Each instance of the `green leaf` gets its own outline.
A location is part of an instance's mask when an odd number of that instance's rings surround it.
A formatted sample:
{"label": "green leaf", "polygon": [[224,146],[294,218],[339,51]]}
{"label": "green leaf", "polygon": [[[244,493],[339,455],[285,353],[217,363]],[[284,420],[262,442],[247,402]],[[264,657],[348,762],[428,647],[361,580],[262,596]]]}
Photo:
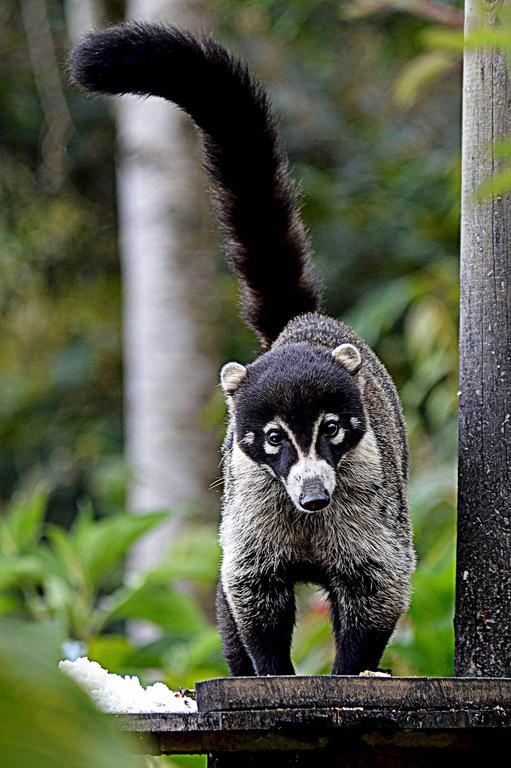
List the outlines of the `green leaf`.
{"label": "green leaf", "polygon": [[414,105],[424,88],[441,75],[451,70],[458,60],[452,53],[443,51],[428,51],[419,55],[406,66],[395,80],[393,88],[395,97],[398,103],[408,108]]}
{"label": "green leaf", "polygon": [[67,568],[66,564],[58,553],[46,543],[45,543],[40,546],[32,553],[31,557],[35,558],[40,564],[41,570],[45,577],[51,574],[62,579],[67,579]]}
{"label": "green leaf", "polygon": [[474,196],[475,201],[482,203],[488,202],[494,197],[506,194],[511,191],[511,168],[507,168],[493,174],[479,186]]}
{"label": "green leaf", "polygon": [[216,529],[209,527],[187,529],[178,535],[174,541],[168,554],[160,565],[144,574],[144,583],[167,585],[174,580],[189,579],[209,583],[214,582],[218,579],[220,559],[220,549]]}
{"label": "green leaf", "polygon": [[21,557],[12,557],[0,556],[0,590],[6,589],[40,581],[42,577],[43,573],[40,562],[36,557],[25,556]]}
{"label": "green leaf", "polygon": [[127,638],[121,635],[103,635],[89,638],[87,644],[87,654],[89,659],[97,662],[106,669],[113,673],[122,674],[126,673],[127,663],[134,651],[134,646],[129,642]]}
{"label": "green leaf", "polygon": [[68,582],[56,576],[50,575],[44,580],[44,593],[45,601],[51,613],[67,619],[74,601],[74,593]]}
{"label": "green leaf", "polygon": [[511,139],[504,139],[496,140],[493,145],[493,153],[495,157],[500,158],[507,158],[511,157]]}
{"label": "green leaf", "polygon": [[435,26],[427,28],[422,34],[423,43],[429,47],[442,49],[455,53],[463,54],[465,39],[463,30],[452,30]]}
{"label": "green leaf", "polygon": [[79,546],[82,542],[82,536],[86,537],[89,530],[92,527],[96,524],[94,511],[92,503],[90,499],[86,498],[87,499],[81,499],[78,503],[78,512],[72,527],[73,538]]}
{"label": "green leaf", "polygon": [[204,628],[201,632],[185,643],[180,643],[173,646],[169,650],[165,655],[165,662],[173,671],[174,676],[186,673],[190,670],[207,665],[209,663],[221,654],[221,645],[220,638],[217,628],[209,626]]}
{"label": "green leaf", "polygon": [[168,512],[151,514],[135,515],[121,514],[95,521],[90,520],[86,522],[80,516],[78,526],[72,533],[73,539],[82,559],[84,571],[88,580],[92,585],[97,586],[109,571],[121,561],[135,542],[154,527],[168,519]]}
{"label": "green leaf", "polygon": [[37,543],[41,535],[41,530],[48,499],[48,491],[46,487],[40,485],[31,495],[21,494],[14,496],[8,507],[5,523],[17,551],[22,552]]}
{"label": "green leaf", "polygon": [[129,768],[135,768],[135,761],[127,747],[128,741],[117,728],[112,718],[98,712],[89,697],[71,680],[58,670],[59,649],[62,638],[59,630],[53,625],[29,625],[11,620],[1,619],[0,624],[0,756],[1,765],[19,768]]}
{"label": "green leaf", "polygon": [[374,345],[385,331],[388,331],[401,315],[413,298],[412,285],[406,278],[387,282],[378,288],[370,292],[358,303],[352,313],[348,315],[347,320],[368,344]]}
{"label": "green leaf", "polygon": [[47,535],[51,544],[51,549],[61,568],[69,584],[77,588],[85,588],[86,576],[82,560],[81,553],[70,533],[66,532],[63,528],[55,525],[47,526]]}
{"label": "green leaf", "polygon": [[461,54],[464,49],[475,50],[482,48],[494,48],[506,51],[511,48],[511,37],[509,25],[498,27],[490,27],[482,24],[465,35],[462,30],[451,30],[434,27],[425,30],[423,34],[423,40],[426,45]]}
{"label": "green leaf", "polygon": [[143,584],[140,588],[136,589],[126,587],[120,590],[101,606],[97,613],[97,617],[101,624],[105,626],[119,619],[137,619],[149,621],[159,626],[167,632],[185,636],[189,636],[203,629],[205,625],[204,619],[193,598],[157,585]]}
{"label": "green leaf", "polygon": [[508,51],[511,47],[511,35],[508,27],[504,28],[482,26],[465,35],[465,47],[470,50],[476,50],[482,48],[493,48]]}
{"label": "green leaf", "polygon": [[17,595],[13,593],[4,593],[0,595],[0,615],[5,616],[15,614],[22,615],[24,612],[24,604],[22,599]]}

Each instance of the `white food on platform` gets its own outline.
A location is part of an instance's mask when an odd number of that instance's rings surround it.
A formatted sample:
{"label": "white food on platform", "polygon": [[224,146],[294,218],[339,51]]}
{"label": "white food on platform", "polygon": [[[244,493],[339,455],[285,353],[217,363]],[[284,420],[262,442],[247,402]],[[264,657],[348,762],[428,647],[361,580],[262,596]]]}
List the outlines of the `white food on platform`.
{"label": "white food on platform", "polygon": [[190,698],[178,691],[172,691],[164,684],[159,682],[144,688],[136,676],[122,676],[110,673],[100,666],[98,662],[91,661],[86,657],[80,657],[74,661],[64,660],[59,663],[59,668],[77,683],[86,690],[98,707],[105,712],[118,714],[123,713],[159,713],[164,712],[189,713],[197,711],[196,703]]}

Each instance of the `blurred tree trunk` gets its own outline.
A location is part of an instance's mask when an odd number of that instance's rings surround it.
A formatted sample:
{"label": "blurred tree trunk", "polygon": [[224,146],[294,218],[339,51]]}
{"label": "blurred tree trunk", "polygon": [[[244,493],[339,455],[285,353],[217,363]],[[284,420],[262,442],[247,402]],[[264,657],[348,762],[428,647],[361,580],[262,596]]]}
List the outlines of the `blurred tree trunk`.
{"label": "blurred tree trunk", "polygon": [[[214,390],[215,378],[207,347],[211,342],[211,330],[206,331],[212,266],[204,240],[209,235],[205,226],[207,205],[196,136],[177,109],[162,100],[125,98],[119,102],[117,115],[119,142],[118,183],[119,226],[124,292],[125,427],[127,457],[132,473],[128,507],[135,513],[166,509],[182,511],[203,510],[207,501],[206,490],[213,474],[214,447],[211,435],[200,424],[201,409]],[[127,18],[167,22],[189,28],[204,24],[196,4],[181,0],[128,0]],[[127,564],[130,575],[145,571],[164,556],[180,523],[172,519],[136,545]],[[146,633],[137,632],[137,640],[147,640]]]}
{"label": "blurred tree trunk", "polygon": [[64,6],[69,40],[72,46],[77,45],[86,33],[100,26],[103,16],[102,0],[65,0]]}

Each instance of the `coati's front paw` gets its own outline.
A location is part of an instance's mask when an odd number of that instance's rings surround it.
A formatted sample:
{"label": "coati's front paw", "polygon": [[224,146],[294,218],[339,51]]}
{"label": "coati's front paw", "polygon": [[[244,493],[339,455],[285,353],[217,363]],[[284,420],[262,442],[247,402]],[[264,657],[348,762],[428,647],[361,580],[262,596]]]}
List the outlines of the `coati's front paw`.
{"label": "coati's front paw", "polygon": [[286,661],[277,662],[274,660],[266,662],[255,663],[256,672],[257,676],[278,676],[295,675],[295,671],[290,660]]}

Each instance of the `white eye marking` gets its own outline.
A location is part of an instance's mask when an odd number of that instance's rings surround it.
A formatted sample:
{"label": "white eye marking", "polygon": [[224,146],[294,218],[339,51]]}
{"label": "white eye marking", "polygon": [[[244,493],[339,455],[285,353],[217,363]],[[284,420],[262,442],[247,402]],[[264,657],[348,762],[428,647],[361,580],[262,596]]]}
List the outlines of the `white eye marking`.
{"label": "white eye marking", "polygon": [[280,428],[280,424],[275,421],[269,421],[263,429],[264,433],[266,434],[271,430],[275,429],[276,430]]}
{"label": "white eye marking", "polygon": [[273,455],[278,454],[281,448],[281,446],[274,446],[270,445],[266,440],[263,446],[264,450],[267,454]]}
{"label": "white eye marking", "polygon": [[344,439],[345,435],[346,434],[344,429],[340,427],[336,435],[330,439],[330,442],[335,445],[337,445],[341,443]]}
{"label": "white eye marking", "polygon": [[360,425],[360,419],[356,417],[351,417],[350,420],[350,422],[353,428],[358,428]]}
{"label": "white eye marking", "polygon": [[245,436],[238,442],[248,445],[252,445],[254,442],[255,436],[254,432],[250,431],[245,434]]}
{"label": "white eye marking", "polygon": [[327,413],[322,417],[324,422],[331,421],[339,421],[339,417],[337,414]]}

